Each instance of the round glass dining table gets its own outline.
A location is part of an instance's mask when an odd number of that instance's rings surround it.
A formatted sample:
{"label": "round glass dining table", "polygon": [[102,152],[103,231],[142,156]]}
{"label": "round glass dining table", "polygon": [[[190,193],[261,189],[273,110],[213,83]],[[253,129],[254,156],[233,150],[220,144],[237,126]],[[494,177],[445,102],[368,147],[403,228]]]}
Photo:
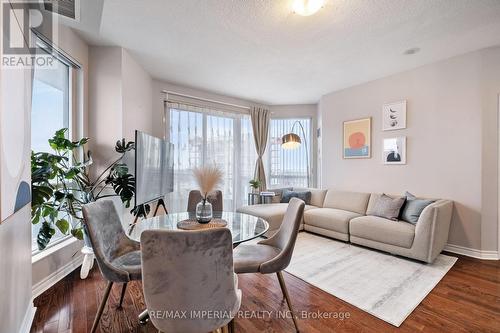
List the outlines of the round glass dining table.
{"label": "round glass dining table", "polygon": [[[264,234],[269,228],[269,223],[264,219],[243,213],[233,212],[225,212],[214,212],[213,217],[225,220],[227,223],[226,227],[231,231],[232,236],[233,246],[256,238]],[[128,234],[131,239],[140,242],[140,235],[145,230],[157,229],[166,230],[185,230],[178,228],[178,222],[190,219],[195,219],[195,213],[182,212],[180,213],[171,213],[164,215],[144,219],[136,223],[130,230]]]}

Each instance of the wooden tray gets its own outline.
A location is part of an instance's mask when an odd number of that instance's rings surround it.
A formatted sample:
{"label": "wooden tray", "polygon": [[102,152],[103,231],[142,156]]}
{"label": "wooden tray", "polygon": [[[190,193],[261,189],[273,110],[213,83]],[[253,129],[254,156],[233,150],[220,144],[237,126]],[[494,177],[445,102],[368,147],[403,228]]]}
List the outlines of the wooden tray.
{"label": "wooden tray", "polygon": [[200,223],[193,219],[189,219],[181,221],[177,223],[177,228],[184,230],[199,230],[225,227],[227,225],[227,221],[218,218],[214,218],[208,223],[204,224]]}

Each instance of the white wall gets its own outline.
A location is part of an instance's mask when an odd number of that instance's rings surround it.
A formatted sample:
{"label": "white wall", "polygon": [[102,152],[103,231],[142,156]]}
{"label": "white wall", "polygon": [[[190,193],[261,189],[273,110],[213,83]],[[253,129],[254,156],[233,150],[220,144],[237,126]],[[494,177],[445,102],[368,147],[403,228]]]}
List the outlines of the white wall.
{"label": "white wall", "polygon": [[122,138],[123,133],[122,74],[121,61],[122,63],[122,49],[115,47],[97,47],[93,46],[89,48],[89,106],[88,125],[89,145],[94,157],[93,176],[102,170],[115,158],[116,154],[114,150],[115,142]]}
{"label": "white wall", "polygon": [[153,119],[152,96],[152,89],[153,82],[151,77],[135,60],[126,50],[123,50],[122,57],[122,98],[123,114],[123,136],[128,140],[135,141],[135,129],[150,132],[156,119]]}
{"label": "white wall", "polygon": [[119,47],[111,47],[91,46],[89,56],[90,60],[89,123],[89,134],[91,146],[94,152],[95,158],[101,166],[110,162],[117,156],[114,150],[115,142],[123,137],[133,141],[136,129],[151,133],[154,121],[152,103],[152,80],[150,76],[134,59],[127,51]]}
{"label": "white wall", "polygon": [[[419,196],[453,199],[455,204],[449,239],[449,243],[474,249],[487,250],[496,250],[497,220],[497,96],[500,91],[500,47],[471,53],[326,95],[322,97],[319,108],[322,129],[321,148],[322,187],[359,191],[395,193],[403,193],[407,190]],[[372,159],[342,160],[342,122],[363,117],[372,117]],[[382,132],[381,111],[383,103],[406,99],[408,109],[407,130]],[[382,138],[407,135],[407,166],[387,166],[382,164]]]}

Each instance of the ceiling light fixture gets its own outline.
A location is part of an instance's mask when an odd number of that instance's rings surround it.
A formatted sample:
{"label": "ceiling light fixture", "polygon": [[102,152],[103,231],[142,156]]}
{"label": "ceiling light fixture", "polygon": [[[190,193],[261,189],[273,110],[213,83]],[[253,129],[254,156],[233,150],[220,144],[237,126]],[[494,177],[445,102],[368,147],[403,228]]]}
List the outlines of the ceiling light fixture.
{"label": "ceiling light fixture", "polygon": [[305,16],[309,16],[314,14],[322,8],[325,2],[325,0],[293,0],[293,4],[292,7],[294,12],[300,15]]}

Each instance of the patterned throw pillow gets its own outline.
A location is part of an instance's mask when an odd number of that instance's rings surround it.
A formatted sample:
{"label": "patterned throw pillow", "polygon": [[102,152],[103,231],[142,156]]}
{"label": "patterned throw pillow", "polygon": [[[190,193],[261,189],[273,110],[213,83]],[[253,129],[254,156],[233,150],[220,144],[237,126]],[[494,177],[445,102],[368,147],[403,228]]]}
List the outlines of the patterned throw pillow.
{"label": "patterned throw pillow", "polygon": [[403,197],[392,198],[386,195],[387,194],[382,194],[367,213],[367,215],[376,216],[386,218],[392,220],[397,221],[401,208],[405,202],[405,198]]}
{"label": "patterned throw pillow", "polygon": [[304,201],[306,205],[310,205],[311,197],[312,195],[310,191],[306,191],[300,192],[296,191],[284,190],[282,194],[281,203],[289,203],[290,199],[295,197]]}
{"label": "patterned throw pillow", "polygon": [[406,192],[405,194],[406,198],[406,202],[401,212],[401,220],[414,224],[418,222],[419,217],[425,208],[426,207],[436,201],[432,200],[422,199],[417,199],[412,193]]}

